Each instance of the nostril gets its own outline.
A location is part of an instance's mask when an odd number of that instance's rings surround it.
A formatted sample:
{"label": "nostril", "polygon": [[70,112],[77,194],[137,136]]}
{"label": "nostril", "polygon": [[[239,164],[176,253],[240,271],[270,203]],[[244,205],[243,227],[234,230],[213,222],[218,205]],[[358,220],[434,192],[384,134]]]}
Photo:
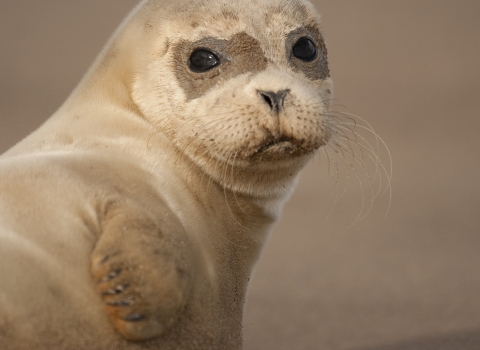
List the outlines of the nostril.
{"label": "nostril", "polygon": [[270,107],[272,110],[274,107],[274,102],[272,101],[272,97],[268,94],[263,92],[259,92],[259,93],[261,96]]}
{"label": "nostril", "polygon": [[283,107],[283,105],[285,97],[289,92],[291,90],[282,90],[277,92],[277,93],[270,91],[262,91],[258,90],[258,93],[269,106],[271,110],[278,114]]}
{"label": "nostril", "polygon": [[278,91],[276,95],[277,103],[283,108],[284,101],[286,96],[289,94],[290,90],[288,89],[284,90],[282,90]]}

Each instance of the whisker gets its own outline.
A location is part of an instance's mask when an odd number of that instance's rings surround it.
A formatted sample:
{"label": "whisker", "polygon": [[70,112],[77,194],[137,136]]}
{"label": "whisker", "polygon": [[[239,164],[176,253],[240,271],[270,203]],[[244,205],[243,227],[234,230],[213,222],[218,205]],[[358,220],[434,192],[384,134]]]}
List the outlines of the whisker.
{"label": "whisker", "polygon": [[[353,114],[335,111],[321,115],[328,120],[326,124],[331,136],[329,141],[324,149],[324,153],[327,158],[329,166],[329,173],[332,178],[335,185],[338,189],[339,179],[339,174],[335,174],[333,170],[333,163],[337,172],[339,169],[335,162],[334,158],[330,152],[329,148],[341,157],[345,165],[346,177],[346,184],[343,193],[339,196],[337,191],[335,197],[334,207],[337,201],[344,195],[346,188],[349,187],[350,172],[351,170],[359,182],[362,195],[362,200],[360,212],[354,223],[364,219],[372,210],[374,200],[382,193],[389,191],[389,204],[385,216],[388,215],[392,200],[392,188],[391,184],[393,169],[393,164],[390,150],[383,139],[378,135],[370,124],[365,120]],[[357,170],[357,165],[362,169],[361,173],[365,175],[369,182],[370,192],[370,199],[366,201],[364,185],[363,186],[362,177]],[[385,149],[388,155],[389,169],[385,166],[380,157],[380,150],[381,146]],[[356,129],[365,130],[372,134],[375,142],[371,143],[365,136],[358,133]],[[371,173],[368,165],[371,161],[375,170]],[[383,174],[387,179],[386,185],[383,182]],[[358,124],[357,119],[361,121],[364,125]],[[369,204],[368,208],[364,208],[366,204]],[[385,191],[381,191],[385,186]]]}

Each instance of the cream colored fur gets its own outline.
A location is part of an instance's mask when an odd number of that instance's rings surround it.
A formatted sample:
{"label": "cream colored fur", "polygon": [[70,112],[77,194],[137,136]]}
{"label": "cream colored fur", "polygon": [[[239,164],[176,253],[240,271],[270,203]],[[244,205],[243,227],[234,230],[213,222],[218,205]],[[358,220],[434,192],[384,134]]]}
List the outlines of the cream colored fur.
{"label": "cream colored fur", "polygon": [[[39,129],[0,157],[0,349],[241,349],[242,312],[248,280],[263,243],[293,188],[299,171],[329,137],[328,117],[331,86],[330,78],[315,81],[288,66],[285,48],[286,34],[300,27],[319,27],[319,19],[311,4],[301,0],[181,1],[149,0],[141,3],[119,29],[78,87],[60,109]],[[180,41],[194,42],[208,36],[227,40],[237,33],[245,33],[260,43],[267,65],[261,72],[241,74],[217,84],[197,98],[188,100],[175,74],[174,47]],[[289,89],[281,114],[273,115],[257,91],[278,91]],[[275,145],[265,152],[261,151],[267,137],[276,138],[281,136],[298,140],[300,153],[294,156],[284,144]]]}

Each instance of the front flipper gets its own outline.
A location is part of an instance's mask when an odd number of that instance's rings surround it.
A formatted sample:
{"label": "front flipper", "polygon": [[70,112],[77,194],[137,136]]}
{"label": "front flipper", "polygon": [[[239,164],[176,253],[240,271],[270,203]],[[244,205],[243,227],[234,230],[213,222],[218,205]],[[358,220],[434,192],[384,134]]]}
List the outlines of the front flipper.
{"label": "front flipper", "polygon": [[157,220],[132,208],[121,208],[108,216],[102,227],[102,233],[91,256],[91,271],[114,327],[128,340],[139,341],[151,339],[159,336],[171,327],[185,307],[189,293],[192,276],[190,259],[188,258],[186,236],[177,221],[170,214],[165,216],[175,222],[169,222],[163,218]]}

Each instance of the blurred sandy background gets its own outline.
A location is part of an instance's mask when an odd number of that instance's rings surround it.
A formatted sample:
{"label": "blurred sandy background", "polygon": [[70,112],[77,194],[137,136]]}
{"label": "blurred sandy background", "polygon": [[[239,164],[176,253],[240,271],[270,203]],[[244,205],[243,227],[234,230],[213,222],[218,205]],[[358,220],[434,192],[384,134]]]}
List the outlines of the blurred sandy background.
{"label": "blurred sandy background", "polygon": [[[353,181],[329,217],[333,204],[325,159],[320,157],[305,170],[299,185],[269,241],[252,281],[245,316],[245,350],[288,350],[449,350],[480,349],[480,128],[480,1],[474,0],[317,0],[316,4],[323,17],[332,75],[336,84],[336,110],[355,114],[368,120],[390,148],[394,164],[392,205],[388,216],[383,219],[389,200],[388,195],[379,196],[368,217],[349,228],[361,207],[361,187]],[[88,0],[76,1],[54,0],[0,0],[0,152],[4,151],[34,129],[55,111],[77,83],[114,29],[137,1],[133,0]],[[388,165],[388,158],[382,150],[382,158]]]}

